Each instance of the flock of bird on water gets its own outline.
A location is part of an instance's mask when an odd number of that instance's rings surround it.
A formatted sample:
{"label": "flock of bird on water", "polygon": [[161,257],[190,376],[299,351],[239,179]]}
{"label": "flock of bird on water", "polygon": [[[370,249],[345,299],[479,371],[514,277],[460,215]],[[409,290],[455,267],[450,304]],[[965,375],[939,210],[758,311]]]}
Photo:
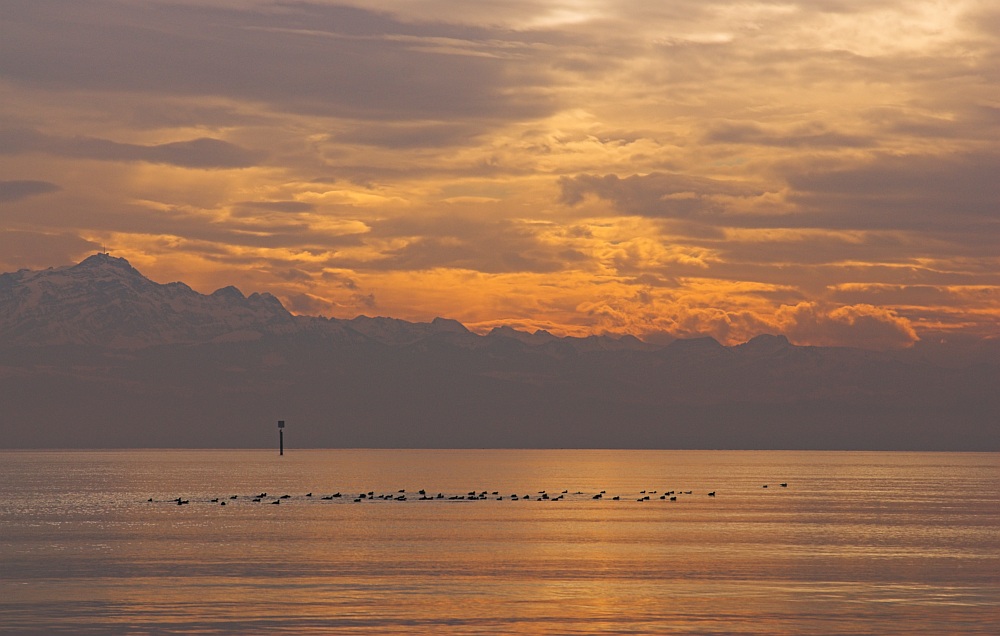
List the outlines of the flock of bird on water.
{"label": "flock of bird on water", "polygon": [[[368,501],[406,501],[410,500],[429,501],[479,501],[492,499],[497,501],[510,500],[562,501],[570,493],[566,490],[551,494],[544,490],[539,491],[535,494],[517,494],[503,495],[498,491],[475,490],[462,494],[446,495],[440,492],[433,496],[423,489],[414,494],[401,489],[394,493],[385,493],[377,494],[373,491],[363,492],[356,495],[336,493],[315,498],[322,501],[343,500],[350,500],[356,503]],[[695,494],[692,490],[674,490],[659,492],[652,490],[641,490],[635,498],[637,502],[650,501],[654,496],[661,500],[675,502],[679,496]],[[283,501],[294,499],[292,495],[269,496],[265,491],[255,495],[230,495],[228,501],[248,500],[252,503],[265,503],[278,506]],[[579,491],[572,493],[574,499],[588,498],[594,500],[607,499],[617,501],[622,500],[623,495],[606,496],[606,489],[592,495]],[[170,503],[178,505],[190,504],[192,500],[179,497],[168,500],[155,500],[151,497],[147,501],[151,503]],[[208,500],[208,503],[227,505],[227,499],[218,497]],[[310,491],[300,498],[304,499],[315,499]],[[716,490],[705,493],[709,497],[716,497]],[[788,482],[783,482],[778,485],[783,488],[788,488]],[[762,488],[768,488],[769,484],[764,484]],[[633,496],[626,496],[627,501]]]}

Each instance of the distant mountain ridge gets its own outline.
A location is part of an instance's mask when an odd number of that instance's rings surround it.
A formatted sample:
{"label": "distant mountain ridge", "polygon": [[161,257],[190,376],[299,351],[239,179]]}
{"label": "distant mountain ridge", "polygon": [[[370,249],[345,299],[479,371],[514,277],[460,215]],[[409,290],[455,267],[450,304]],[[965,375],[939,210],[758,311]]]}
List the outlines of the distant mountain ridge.
{"label": "distant mountain ridge", "polygon": [[[160,284],[147,279],[126,260],[100,252],[73,266],[0,274],[0,346],[92,345],[128,349],[169,344],[201,344],[221,340],[254,340],[269,334],[285,334],[304,331],[322,331],[333,337],[348,337],[346,331],[384,344],[407,345],[433,335],[447,334],[466,341],[471,347],[479,337],[454,320],[436,317],[431,323],[415,323],[393,318],[360,316],[350,320],[292,315],[275,296],[265,292],[246,296],[234,286],[223,287],[210,294],[201,294],[182,282]],[[619,348],[640,349],[653,348],[630,336],[623,338],[595,337],[566,339],[584,348],[610,349]],[[531,346],[562,340],[545,332],[530,334],[499,326],[489,336],[515,339]]]}
{"label": "distant mountain ridge", "polygon": [[162,284],[148,280],[123,259],[97,253],[74,266],[0,274],[0,444],[12,447],[66,446],[73,447],[257,447],[270,445],[272,420],[289,421],[288,435],[306,447],[814,448],[1000,450],[1000,359],[990,354],[968,364],[941,365],[908,352],[877,352],[846,348],[796,346],[781,335],[760,335],[740,345],[725,346],[708,336],[653,345],[629,336],[570,338],[499,327],[482,336],[471,332],[458,322],[440,317],[426,324],[366,315],[347,320],[293,315],[270,293],[244,294],[232,286],[202,295],[181,282]]}
{"label": "distant mountain ridge", "polygon": [[26,270],[0,275],[0,342],[4,345],[99,345],[123,348],[140,348],[149,345],[204,342],[236,332],[270,330],[291,325],[294,319],[274,296],[266,293],[246,297],[235,287],[224,287],[209,295],[200,294],[181,282],[161,284],[150,281],[123,259],[101,253],[91,256],[74,266],[35,271]]}

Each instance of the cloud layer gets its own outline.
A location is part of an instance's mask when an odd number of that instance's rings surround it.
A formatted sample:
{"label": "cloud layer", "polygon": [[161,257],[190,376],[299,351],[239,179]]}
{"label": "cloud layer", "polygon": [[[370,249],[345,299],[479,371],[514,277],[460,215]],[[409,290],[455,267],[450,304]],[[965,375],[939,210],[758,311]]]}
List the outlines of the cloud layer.
{"label": "cloud layer", "polygon": [[0,269],[64,264],[104,243],[158,281],[184,280],[205,292],[232,282],[247,290],[270,290],[296,311],[348,317],[375,313],[420,321],[444,314],[482,330],[505,324],[563,334],[628,333],[655,340],[709,334],[731,344],[765,332],[783,332],[796,343],[891,348],[924,339],[1000,333],[1000,108],[995,89],[1000,80],[999,12],[986,0],[851,3],[797,0],[645,3],[604,1],[372,2],[9,0],[0,30],[0,242]]}

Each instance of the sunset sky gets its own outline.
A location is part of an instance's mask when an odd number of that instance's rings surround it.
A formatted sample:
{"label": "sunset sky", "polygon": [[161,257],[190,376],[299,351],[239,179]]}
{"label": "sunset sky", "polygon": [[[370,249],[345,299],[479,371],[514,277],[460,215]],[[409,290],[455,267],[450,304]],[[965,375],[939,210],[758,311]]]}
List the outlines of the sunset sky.
{"label": "sunset sky", "polygon": [[762,333],[784,333],[795,343],[895,349],[922,340],[998,336],[1000,326],[1000,4],[992,0],[664,0],[367,0],[354,2],[223,0],[0,0],[0,271],[71,264],[105,246],[157,282],[183,280],[202,293],[233,283],[245,292],[271,291],[294,313],[350,318],[365,313],[421,321],[444,315],[482,333],[500,324],[564,335],[631,334],[654,342],[708,334],[729,345]]}

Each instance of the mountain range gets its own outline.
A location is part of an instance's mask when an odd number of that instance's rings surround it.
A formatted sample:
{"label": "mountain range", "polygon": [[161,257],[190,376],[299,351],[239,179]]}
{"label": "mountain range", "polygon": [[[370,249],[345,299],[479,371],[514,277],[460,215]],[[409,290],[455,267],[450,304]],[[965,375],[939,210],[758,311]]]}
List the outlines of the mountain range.
{"label": "mountain range", "polygon": [[481,447],[1000,450],[1000,356],[991,348],[960,359],[943,359],[930,349],[889,352],[792,345],[783,335],[762,335],[734,347],[706,337],[655,345],[627,336],[558,337],[543,331],[528,333],[501,326],[482,336],[445,317],[421,324],[386,317],[328,318],[291,315],[274,296],[225,287],[205,296],[181,282],[162,284],[147,279],[126,261],[100,252],[73,266],[0,274],[0,447],[269,447],[276,442],[276,420],[285,420],[287,447]]}

